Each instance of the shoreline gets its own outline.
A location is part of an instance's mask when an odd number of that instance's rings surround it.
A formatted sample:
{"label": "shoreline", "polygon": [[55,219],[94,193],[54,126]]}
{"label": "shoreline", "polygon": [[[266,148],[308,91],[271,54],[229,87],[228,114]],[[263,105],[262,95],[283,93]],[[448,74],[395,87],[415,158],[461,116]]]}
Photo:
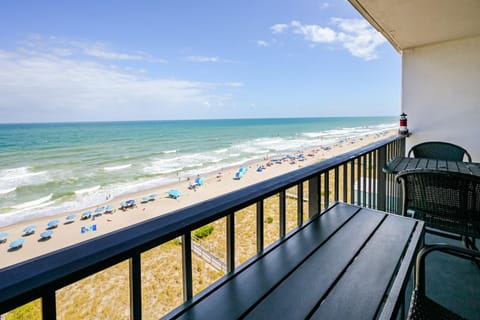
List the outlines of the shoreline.
{"label": "shoreline", "polygon": [[[257,159],[246,162],[242,165],[248,167],[248,171],[239,181],[233,178],[240,165],[222,168],[222,177],[218,178],[218,171],[202,174],[205,179],[202,186],[194,189],[189,189],[189,185],[195,177],[183,177],[180,181],[124,195],[109,200],[97,206],[84,209],[17,222],[0,228],[0,233],[5,232],[9,233],[7,241],[0,243],[0,269],[83,241],[88,240],[131,225],[213,198],[286,173],[361,147],[395,134],[397,130],[391,130],[380,133],[374,133],[348,138],[331,145],[331,149],[325,150],[320,146],[304,150],[306,161],[297,161],[294,165],[287,162],[266,167],[262,172],[257,172],[257,167],[266,164],[269,159]],[[79,220],[83,212],[107,205],[113,205],[115,209],[113,213],[105,213],[100,216],[86,220]],[[40,233],[46,231],[47,223],[55,219],[59,220],[58,227],[51,229],[53,233],[51,238],[46,240],[40,240]],[[123,211],[119,209],[121,202],[134,198],[137,202],[137,207],[127,209]],[[16,239],[25,239],[22,247],[16,250],[9,250],[9,244]],[[177,199],[169,198],[166,192],[171,189],[179,189],[182,195]],[[27,236],[23,236],[23,228],[34,224],[37,228],[35,233]],[[145,203],[140,202],[143,197],[153,193],[157,194],[156,200]],[[76,219],[67,224],[65,218],[71,214],[76,214]]]}

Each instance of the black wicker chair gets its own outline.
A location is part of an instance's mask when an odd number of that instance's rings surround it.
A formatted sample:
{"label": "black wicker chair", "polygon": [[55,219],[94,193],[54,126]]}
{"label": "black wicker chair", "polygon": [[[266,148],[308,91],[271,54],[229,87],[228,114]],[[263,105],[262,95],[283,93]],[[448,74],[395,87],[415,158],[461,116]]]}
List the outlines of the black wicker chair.
{"label": "black wicker chair", "polygon": [[451,143],[443,142],[431,141],[433,142],[425,142],[414,146],[410,149],[408,153],[408,158],[412,155],[417,158],[438,159],[444,160],[455,161],[462,161],[466,155],[468,162],[472,162],[470,154],[463,148],[457,145]]}
{"label": "black wicker chair", "polygon": [[403,215],[407,215],[408,212],[413,213],[413,217],[425,221],[426,231],[456,239],[463,239],[467,247],[476,249],[474,239],[480,237],[480,177],[468,174],[422,169],[401,171],[396,178],[402,183],[403,191]]}
{"label": "black wicker chair", "polygon": [[474,259],[479,263],[480,252],[452,246],[440,244],[435,245],[429,245],[421,249],[417,256],[415,272],[415,280],[408,315],[408,319],[413,320],[459,319],[464,319],[464,318],[431,299],[426,295],[425,284],[425,259],[428,254],[434,251],[438,251],[465,259]]}

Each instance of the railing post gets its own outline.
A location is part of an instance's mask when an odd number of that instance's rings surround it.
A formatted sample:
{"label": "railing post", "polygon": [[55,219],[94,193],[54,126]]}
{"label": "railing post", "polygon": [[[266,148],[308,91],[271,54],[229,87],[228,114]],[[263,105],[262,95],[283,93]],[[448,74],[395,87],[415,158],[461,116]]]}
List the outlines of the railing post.
{"label": "railing post", "polygon": [[320,190],[320,179],[318,175],[308,180],[310,181],[309,182],[308,184],[309,188],[309,192],[308,194],[309,200],[308,204],[309,210],[308,212],[310,218],[311,217],[317,213],[320,212],[320,195],[321,197]]}
{"label": "railing post", "polygon": [[56,319],[56,302],[55,289],[54,291],[53,289],[48,291],[45,295],[43,295],[41,300],[42,302],[42,319]]}
{"label": "railing post", "polygon": [[325,208],[328,208],[329,206],[330,186],[329,179],[330,174],[330,170],[329,170],[324,173],[324,204]]}
{"label": "railing post", "polygon": [[298,195],[297,202],[297,224],[299,227],[302,223],[303,225],[303,199],[304,195],[303,190],[303,183],[299,183],[297,186],[297,197]]}
{"label": "railing post", "polygon": [[226,230],[226,238],[227,244],[226,242],[227,254],[227,272],[231,272],[234,270],[235,266],[235,214],[234,212],[229,214],[226,217],[226,225],[227,223]]}
{"label": "railing post", "polygon": [[286,191],[282,190],[279,195],[279,212],[280,216],[279,221],[279,235],[280,237],[284,237],[286,233]]}
{"label": "railing post", "polygon": [[256,226],[257,230],[256,234],[257,240],[257,253],[259,253],[263,251],[264,247],[264,209],[263,200],[261,200],[257,202],[256,209],[256,221],[257,219]]}
{"label": "railing post", "polygon": [[386,163],[386,147],[384,146],[378,149],[377,158],[376,177],[377,175],[377,188],[376,192],[377,196],[377,201],[376,208],[379,210],[385,211],[386,205],[386,174],[382,171]]}
{"label": "railing post", "polygon": [[184,301],[190,300],[193,296],[193,289],[192,266],[192,255],[191,232],[187,230],[182,236],[182,259],[183,281],[183,293]]}
{"label": "railing post", "polygon": [[337,202],[339,201],[339,167],[337,164],[334,169],[334,201]]}
{"label": "railing post", "polygon": [[130,291],[130,320],[137,320],[142,319],[141,291],[141,258],[140,253],[135,253],[129,260],[129,267]]}

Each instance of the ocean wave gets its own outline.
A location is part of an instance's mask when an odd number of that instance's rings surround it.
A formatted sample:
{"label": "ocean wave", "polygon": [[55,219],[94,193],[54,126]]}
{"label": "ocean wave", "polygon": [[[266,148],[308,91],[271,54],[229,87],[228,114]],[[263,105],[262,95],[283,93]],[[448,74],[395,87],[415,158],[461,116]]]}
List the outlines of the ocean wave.
{"label": "ocean wave", "polygon": [[166,150],[161,152],[164,154],[168,154],[175,153],[178,151],[176,150]]}
{"label": "ocean wave", "polygon": [[53,195],[54,194],[50,194],[47,196],[43,197],[36,200],[31,201],[23,203],[18,205],[12,206],[13,209],[30,209],[37,208],[50,201]]}
{"label": "ocean wave", "polygon": [[87,193],[88,193],[99,190],[101,187],[102,186],[99,185],[89,188],[80,189],[75,191],[74,193],[77,195],[81,195]]}
{"label": "ocean wave", "polygon": [[14,188],[4,189],[0,189],[0,195],[5,194],[12,192],[16,190],[16,187],[12,187]]}
{"label": "ocean wave", "polygon": [[128,168],[132,166],[132,164],[127,164],[125,165],[114,166],[108,167],[104,167],[103,170],[106,171],[115,171],[124,169]]}
{"label": "ocean wave", "polygon": [[220,149],[213,151],[218,154],[221,153],[226,153],[228,150],[228,148],[222,148],[224,149]]}
{"label": "ocean wave", "polygon": [[0,170],[0,186],[6,185],[10,184],[10,187],[14,187],[22,185],[27,185],[33,179],[30,179],[34,177],[38,178],[38,176],[46,174],[46,171],[32,172],[30,167],[21,167],[17,168],[6,169]]}

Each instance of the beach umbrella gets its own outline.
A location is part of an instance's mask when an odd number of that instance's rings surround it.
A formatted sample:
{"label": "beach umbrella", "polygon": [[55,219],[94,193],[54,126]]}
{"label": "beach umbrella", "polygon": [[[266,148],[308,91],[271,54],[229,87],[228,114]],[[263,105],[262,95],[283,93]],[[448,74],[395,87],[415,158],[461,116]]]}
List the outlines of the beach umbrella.
{"label": "beach umbrella", "polygon": [[24,243],[25,240],[23,238],[19,238],[21,239],[18,239],[10,243],[9,247],[12,249],[16,249],[22,247]]}
{"label": "beach umbrella", "polygon": [[0,243],[2,242],[6,242],[7,238],[9,234],[5,232],[1,233],[0,234]]}
{"label": "beach umbrella", "polygon": [[156,200],[154,199],[158,196],[157,195],[156,193],[153,193],[148,196],[149,200],[150,201]]}
{"label": "beach umbrella", "polygon": [[105,211],[105,207],[98,207],[100,208],[96,208],[94,212],[96,214],[94,215],[99,215],[103,214],[106,210]]}
{"label": "beach umbrella", "polygon": [[128,200],[126,202],[126,207],[132,207],[136,206],[136,200],[132,199]]}
{"label": "beach umbrella", "polygon": [[112,213],[114,210],[114,206],[111,205],[107,205],[105,208],[105,213]]}
{"label": "beach umbrella", "polygon": [[171,198],[176,199],[181,195],[181,192],[179,190],[175,189],[172,189],[167,192],[167,193]]}
{"label": "beach umbrella", "polygon": [[35,231],[36,227],[35,225],[31,225],[27,227],[23,230],[25,235],[33,234]]}
{"label": "beach umbrella", "polygon": [[59,224],[59,220],[52,220],[50,221],[49,221],[47,225],[49,229],[50,228],[56,228],[58,225]]}
{"label": "beach umbrella", "polygon": [[76,217],[76,215],[75,214],[71,214],[66,217],[67,222],[73,222],[73,221]]}
{"label": "beach umbrella", "polygon": [[53,233],[53,231],[51,230],[47,230],[49,231],[42,232],[40,235],[41,239],[44,240],[51,238],[51,237]]}
{"label": "beach umbrella", "polygon": [[195,183],[200,186],[203,185],[204,179],[203,177],[198,177],[195,179]]}
{"label": "beach umbrella", "polygon": [[81,216],[81,219],[87,219],[91,217],[92,213],[92,211],[85,211],[87,212],[83,212]]}

